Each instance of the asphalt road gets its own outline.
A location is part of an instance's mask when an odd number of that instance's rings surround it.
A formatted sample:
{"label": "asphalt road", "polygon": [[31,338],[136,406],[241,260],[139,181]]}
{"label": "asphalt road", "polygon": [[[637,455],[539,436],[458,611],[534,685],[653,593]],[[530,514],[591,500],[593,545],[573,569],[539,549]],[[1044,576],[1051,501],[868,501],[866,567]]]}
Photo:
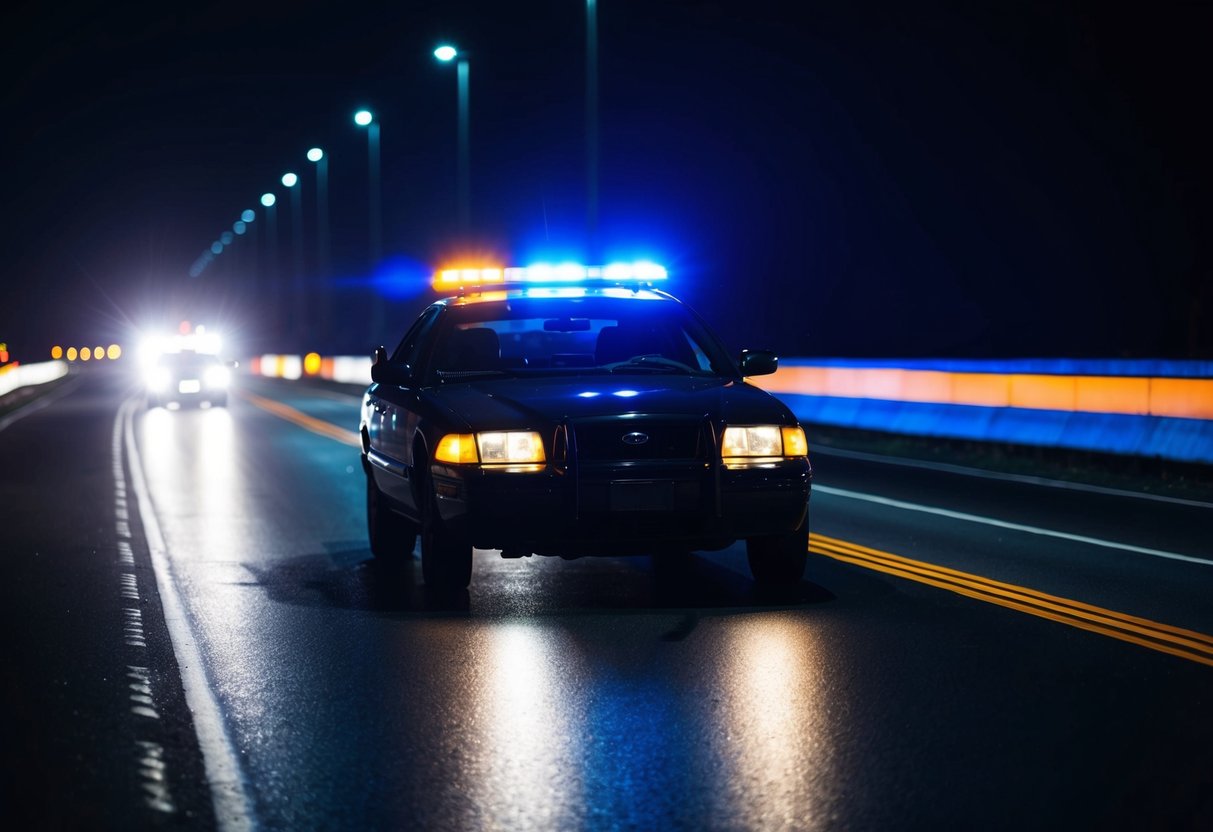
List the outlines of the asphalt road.
{"label": "asphalt road", "polygon": [[755,589],[741,547],[695,557],[684,576],[655,573],[649,558],[506,560],[478,551],[470,590],[454,598],[434,597],[421,586],[419,563],[392,570],[372,561],[365,539],[363,476],[355,447],[356,399],[339,391],[244,378],[228,409],[147,411],[127,376],[112,368],[63,385],[39,410],[0,429],[0,550],[5,554],[4,817],[43,828],[520,829],[1213,828],[1213,508],[827,454],[816,456],[809,575],[797,592],[774,598]]}

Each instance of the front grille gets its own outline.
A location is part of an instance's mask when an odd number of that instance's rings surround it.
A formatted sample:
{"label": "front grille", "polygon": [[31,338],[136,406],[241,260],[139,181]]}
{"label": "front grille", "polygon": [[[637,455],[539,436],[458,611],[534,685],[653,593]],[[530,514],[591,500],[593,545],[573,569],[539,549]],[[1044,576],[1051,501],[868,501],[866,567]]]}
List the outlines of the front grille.
{"label": "front grille", "polygon": [[[707,443],[703,426],[699,420],[651,418],[592,420],[577,422],[572,425],[576,446],[577,460],[585,462],[621,462],[630,461],[707,459]],[[629,436],[633,441],[624,441]]]}

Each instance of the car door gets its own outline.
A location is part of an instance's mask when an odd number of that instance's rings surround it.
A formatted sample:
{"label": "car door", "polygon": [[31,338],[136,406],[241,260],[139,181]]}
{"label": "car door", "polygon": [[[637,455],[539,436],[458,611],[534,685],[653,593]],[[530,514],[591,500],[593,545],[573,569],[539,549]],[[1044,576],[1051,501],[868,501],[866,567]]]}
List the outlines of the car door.
{"label": "car door", "polygon": [[[382,383],[374,389],[372,407],[372,461],[378,486],[393,499],[417,511],[411,487],[413,438],[419,421],[419,383],[413,379],[402,384]],[[431,307],[417,321],[390,358],[391,362],[411,369],[416,368],[434,322],[442,310],[438,307]]]}

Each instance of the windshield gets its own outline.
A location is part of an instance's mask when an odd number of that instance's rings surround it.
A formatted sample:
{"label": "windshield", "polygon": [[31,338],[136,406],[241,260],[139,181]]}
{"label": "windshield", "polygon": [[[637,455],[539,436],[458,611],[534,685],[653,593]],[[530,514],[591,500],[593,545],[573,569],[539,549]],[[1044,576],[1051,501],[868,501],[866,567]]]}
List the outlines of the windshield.
{"label": "windshield", "polygon": [[219,364],[218,358],[213,355],[188,352],[180,352],[178,353],[167,353],[160,356],[157,362],[159,366],[165,367],[176,370],[190,370],[201,369]]}
{"label": "windshield", "polygon": [[491,374],[660,373],[705,376],[735,376],[737,371],[716,339],[697,319],[675,301],[637,300],[620,298],[518,299],[453,307],[441,319],[428,366],[443,379],[457,379],[473,375]]}

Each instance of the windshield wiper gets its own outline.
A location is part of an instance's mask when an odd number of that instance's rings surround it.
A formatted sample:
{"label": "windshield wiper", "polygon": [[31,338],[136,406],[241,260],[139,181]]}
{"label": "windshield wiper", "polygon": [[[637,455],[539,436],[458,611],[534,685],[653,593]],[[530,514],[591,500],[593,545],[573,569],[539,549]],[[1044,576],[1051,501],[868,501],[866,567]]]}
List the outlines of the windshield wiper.
{"label": "windshield wiper", "polygon": [[642,355],[633,357],[626,362],[619,363],[610,368],[611,372],[629,372],[642,371],[684,373],[691,374],[695,372],[694,368],[677,361],[658,355]]}
{"label": "windshield wiper", "polygon": [[484,369],[473,369],[469,370],[439,370],[437,374],[442,381],[462,381],[477,377],[487,376],[492,377],[507,376],[506,372],[502,370]]}

